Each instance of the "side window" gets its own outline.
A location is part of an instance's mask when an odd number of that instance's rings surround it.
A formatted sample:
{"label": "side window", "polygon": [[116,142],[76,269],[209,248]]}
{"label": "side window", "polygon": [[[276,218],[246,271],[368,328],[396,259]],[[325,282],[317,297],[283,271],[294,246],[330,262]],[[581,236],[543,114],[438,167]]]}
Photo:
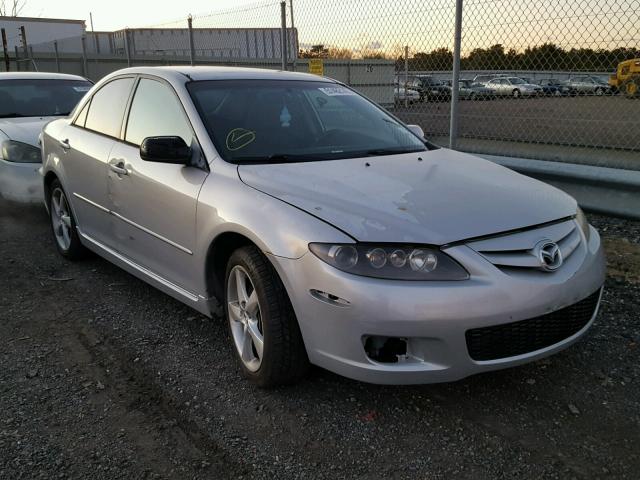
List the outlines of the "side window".
{"label": "side window", "polygon": [[91,103],[90,99],[84,106],[82,110],[76,119],[77,120],[73,124],[81,127],[85,127],[86,120],[89,107]]}
{"label": "side window", "polygon": [[125,140],[139,146],[146,137],[157,136],[179,136],[190,146],[193,140],[193,134],[179,100],[176,95],[169,87],[158,81],[147,79],[141,79],[135,93],[131,107],[126,131]]}
{"label": "side window", "polygon": [[126,106],[133,83],[133,78],[123,78],[114,80],[104,86],[93,95],[85,124],[86,128],[116,138],[120,136],[123,117]]}

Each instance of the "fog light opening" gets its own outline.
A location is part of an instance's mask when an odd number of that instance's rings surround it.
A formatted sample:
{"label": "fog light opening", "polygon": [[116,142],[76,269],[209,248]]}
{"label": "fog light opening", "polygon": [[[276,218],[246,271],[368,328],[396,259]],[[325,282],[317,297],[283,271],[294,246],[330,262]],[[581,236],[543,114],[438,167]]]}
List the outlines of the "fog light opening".
{"label": "fog light opening", "polygon": [[364,338],[364,346],[366,354],[370,359],[380,363],[396,363],[405,361],[407,354],[407,339],[396,337],[369,336]]}

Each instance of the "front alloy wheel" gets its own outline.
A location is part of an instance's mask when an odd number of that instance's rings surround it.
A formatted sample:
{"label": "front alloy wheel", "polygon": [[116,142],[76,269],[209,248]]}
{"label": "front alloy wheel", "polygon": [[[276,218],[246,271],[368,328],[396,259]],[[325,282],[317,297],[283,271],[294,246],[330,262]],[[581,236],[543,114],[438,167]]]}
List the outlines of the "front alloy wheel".
{"label": "front alloy wheel", "polygon": [[227,263],[225,282],[225,307],[230,336],[244,375],[261,387],[270,387],[278,385],[294,383],[303,377],[308,369],[309,362],[297,319],[286,290],[279,276],[267,257],[256,246],[244,246],[233,252]]}
{"label": "front alloy wheel", "polygon": [[231,271],[228,279],[227,292],[227,302],[230,327],[234,343],[241,361],[250,372],[256,372],[260,367],[264,351],[264,339],[260,305],[254,285],[245,269],[237,264]]}

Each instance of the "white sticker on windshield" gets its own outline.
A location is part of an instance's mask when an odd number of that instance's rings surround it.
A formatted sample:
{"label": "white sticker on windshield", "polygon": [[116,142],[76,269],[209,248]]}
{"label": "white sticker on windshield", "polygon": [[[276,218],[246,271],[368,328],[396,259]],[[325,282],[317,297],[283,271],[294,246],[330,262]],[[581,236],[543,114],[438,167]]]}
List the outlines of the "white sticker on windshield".
{"label": "white sticker on windshield", "polygon": [[357,95],[353,91],[341,86],[337,86],[335,87],[322,87],[318,89],[326,95],[329,96],[354,95]]}
{"label": "white sticker on windshield", "polygon": [[89,91],[91,87],[89,86],[76,86],[72,88],[77,92],[87,92]]}

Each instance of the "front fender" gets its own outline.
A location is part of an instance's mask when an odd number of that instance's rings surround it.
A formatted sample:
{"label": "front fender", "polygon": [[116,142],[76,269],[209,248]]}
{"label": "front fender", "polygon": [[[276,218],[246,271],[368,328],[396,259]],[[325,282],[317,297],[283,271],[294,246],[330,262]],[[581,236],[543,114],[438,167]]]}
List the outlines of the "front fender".
{"label": "front fender", "polygon": [[243,235],[251,240],[265,253],[288,258],[299,258],[308,252],[308,242],[338,242],[351,243],[354,239],[324,221],[278,199],[255,189],[240,181],[235,165],[220,162],[216,162],[213,172],[207,179],[199,195],[197,213],[198,251],[206,256],[209,245],[221,234],[231,232]]}

